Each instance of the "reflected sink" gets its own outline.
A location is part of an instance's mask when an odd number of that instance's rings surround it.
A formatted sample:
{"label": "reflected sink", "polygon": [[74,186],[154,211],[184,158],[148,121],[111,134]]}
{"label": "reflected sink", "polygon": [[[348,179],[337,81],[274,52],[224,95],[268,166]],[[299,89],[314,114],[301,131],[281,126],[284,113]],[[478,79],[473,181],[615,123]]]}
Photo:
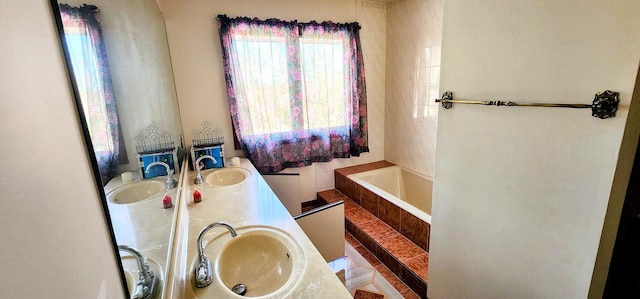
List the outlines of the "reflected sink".
{"label": "reflected sink", "polygon": [[246,178],[250,176],[250,172],[244,168],[236,167],[231,168],[225,168],[211,172],[205,175],[205,179],[206,183],[212,186],[221,187],[226,187],[236,185],[241,183],[246,180]]}
{"label": "reflected sink", "polygon": [[[121,252],[122,256],[121,255],[121,260],[127,284],[127,288],[131,296],[134,293],[139,279],[140,278],[137,261],[135,257],[127,253]],[[156,282],[155,289],[153,293],[157,294],[161,293],[162,286],[163,273],[158,263],[154,259],[147,258],[147,263],[150,269],[158,279]]]}
{"label": "reflected sink", "polygon": [[127,204],[136,202],[151,198],[161,194],[165,189],[165,183],[157,180],[144,180],[130,183],[121,186],[106,194],[108,201],[118,204]]}
{"label": "reflected sink", "polygon": [[244,297],[260,297],[281,298],[286,296],[295,286],[303,274],[305,266],[305,258],[302,249],[287,233],[275,227],[263,226],[248,226],[237,229],[238,236],[232,238],[228,232],[224,232],[210,241],[205,249],[205,253],[214,263],[213,267],[214,283],[206,288],[194,288],[196,295],[202,298],[209,293],[218,299],[223,291],[227,297],[239,297],[232,290],[235,285],[242,284],[247,288]]}

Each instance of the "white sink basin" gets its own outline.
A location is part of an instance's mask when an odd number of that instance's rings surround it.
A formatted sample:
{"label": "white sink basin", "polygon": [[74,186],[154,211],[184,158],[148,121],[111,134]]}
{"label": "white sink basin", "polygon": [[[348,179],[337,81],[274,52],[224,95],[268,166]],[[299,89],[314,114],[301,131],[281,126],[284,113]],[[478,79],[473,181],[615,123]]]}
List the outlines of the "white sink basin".
{"label": "white sink basin", "polygon": [[108,200],[113,203],[120,204],[127,204],[149,199],[161,194],[165,189],[165,183],[157,180],[143,180],[141,181],[133,182],[121,186],[106,194]]}
{"label": "white sink basin", "polygon": [[211,186],[220,187],[226,187],[236,185],[241,183],[246,180],[246,178],[250,176],[250,172],[244,168],[236,167],[231,168],[225,168],[213,171],[205,175],[205,182]]}
{"label": "white sink basin", "polygon": [[[244,297],[258,297],[281,298],[292,291],[304,272],[305,262],[304,253],[298,244],[285,232],[274,227],[264,226],[248,226],[237,229],[238,235],[232,238],[228,232],[224,231],[209,242],[205,248],[205,253],[213,263],[214,281],[212,285],[204,288],[193,287],[195,294],[201,298],[240,297],[230,290],[239,283],[246,286]],[[190,280],[194,280],[193,271],[190,271]],[[191,269],[195,266],[195,259]]]}
{"label": "white sink basin", "polygon": [[[121,260],[127,284],[127,288],[130,294],[134,294],[137,283],[140,277],[136,258],[132,255],[128,255],[127,253],[121,252]],[[158,279],[155,286],[156,290],[153,293],[160,294],[161,292],[163,277],[163,273],[160,266],[155,260],[147,258],[147,263],[150,269]]]}

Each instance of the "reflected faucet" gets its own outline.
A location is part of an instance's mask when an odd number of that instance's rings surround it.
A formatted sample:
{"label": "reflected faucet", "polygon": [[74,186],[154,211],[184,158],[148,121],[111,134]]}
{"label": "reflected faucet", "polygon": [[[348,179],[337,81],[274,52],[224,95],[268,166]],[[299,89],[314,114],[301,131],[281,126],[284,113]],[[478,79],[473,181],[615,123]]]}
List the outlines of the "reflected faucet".
{"label": "reflected faucet", "polygon": [[194,184],[203,184],[204,180],[201,173],[201,168],[205,166],[200,167],[200,162],[205,159],[207,159],[207,158],[212,160],[214,164],[217,164],[217,160],[213,157],[209,155],[203,155],[196,159],[195,164],[197,172],[196,176],[194,180]]}
{"label": "reflected faucet", "polygon": [[196,281],[195,283],[198,288],[203,288],[211,284],[212,280],[212,265],[210,261],[204,252],[204,249],[202,245],[202,239],[206,232],[215,227],[223,227],[229,230],[232,237],[236,237],[237,233],[233,227],[229,224],[224,222],[217,222],[210,224],[203,228],[198,235],[197,239],[198,253],[198,263],[194,271]]}
{"label": "reflected faucet", "polygon": [[177,187],[178,183],[174,177],[173,174],[174,172],[167,163],[158,161],[150,163],[147,167],[146,166],[145,173],[149,173],[149,171],[153,166],[160,165],[164,166],[166,168],[167,176],[166,187],[167,191],[169,190]]}
{"label": "reflected faucet", "polygon": [[151,271],[145,257],[137,250],[131,247],[124,245],[119,245],[118,248],[121,251],[125,251],[133,255],[136,259],[138,264],[139,274],[139,279],[136,285],[134,293],[131,296],[132,299],[149,299],[156,298],[156,288],[158,281],[158,277],[154,275],[153,271]]}

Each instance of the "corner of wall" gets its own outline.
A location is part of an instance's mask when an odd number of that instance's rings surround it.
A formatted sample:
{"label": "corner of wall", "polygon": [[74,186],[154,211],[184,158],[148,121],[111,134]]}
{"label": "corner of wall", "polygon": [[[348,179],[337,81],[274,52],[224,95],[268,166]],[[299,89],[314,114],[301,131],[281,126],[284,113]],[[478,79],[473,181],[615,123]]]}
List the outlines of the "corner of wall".
{"label": "corner of wall", "polygon": [[625,200],[631,172],[638,147],[640,131],[640,87],[640,67],[639,69],[631,101],[629,107],[629,111],[622,140],[606,213],[604,217],[604,222],[588,295],[588,298],[602,298],[606,283],[615,243],[622,210]]}

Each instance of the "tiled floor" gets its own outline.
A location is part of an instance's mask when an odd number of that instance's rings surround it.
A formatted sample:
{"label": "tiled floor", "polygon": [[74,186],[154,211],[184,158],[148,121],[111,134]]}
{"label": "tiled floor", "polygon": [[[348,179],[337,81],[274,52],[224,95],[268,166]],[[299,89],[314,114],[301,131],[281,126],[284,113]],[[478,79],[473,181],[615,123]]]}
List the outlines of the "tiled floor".
{"label": "tiled floor", "polygon": [[374,256],[360,243],[348,233],[345,233],[345,256],[329,263],[333,270],[340,275],[344,275],[345,286],[353,296],[358,288],[360,289],[382,294],[390,299],[399,298],[419,298],[416,294]]}

